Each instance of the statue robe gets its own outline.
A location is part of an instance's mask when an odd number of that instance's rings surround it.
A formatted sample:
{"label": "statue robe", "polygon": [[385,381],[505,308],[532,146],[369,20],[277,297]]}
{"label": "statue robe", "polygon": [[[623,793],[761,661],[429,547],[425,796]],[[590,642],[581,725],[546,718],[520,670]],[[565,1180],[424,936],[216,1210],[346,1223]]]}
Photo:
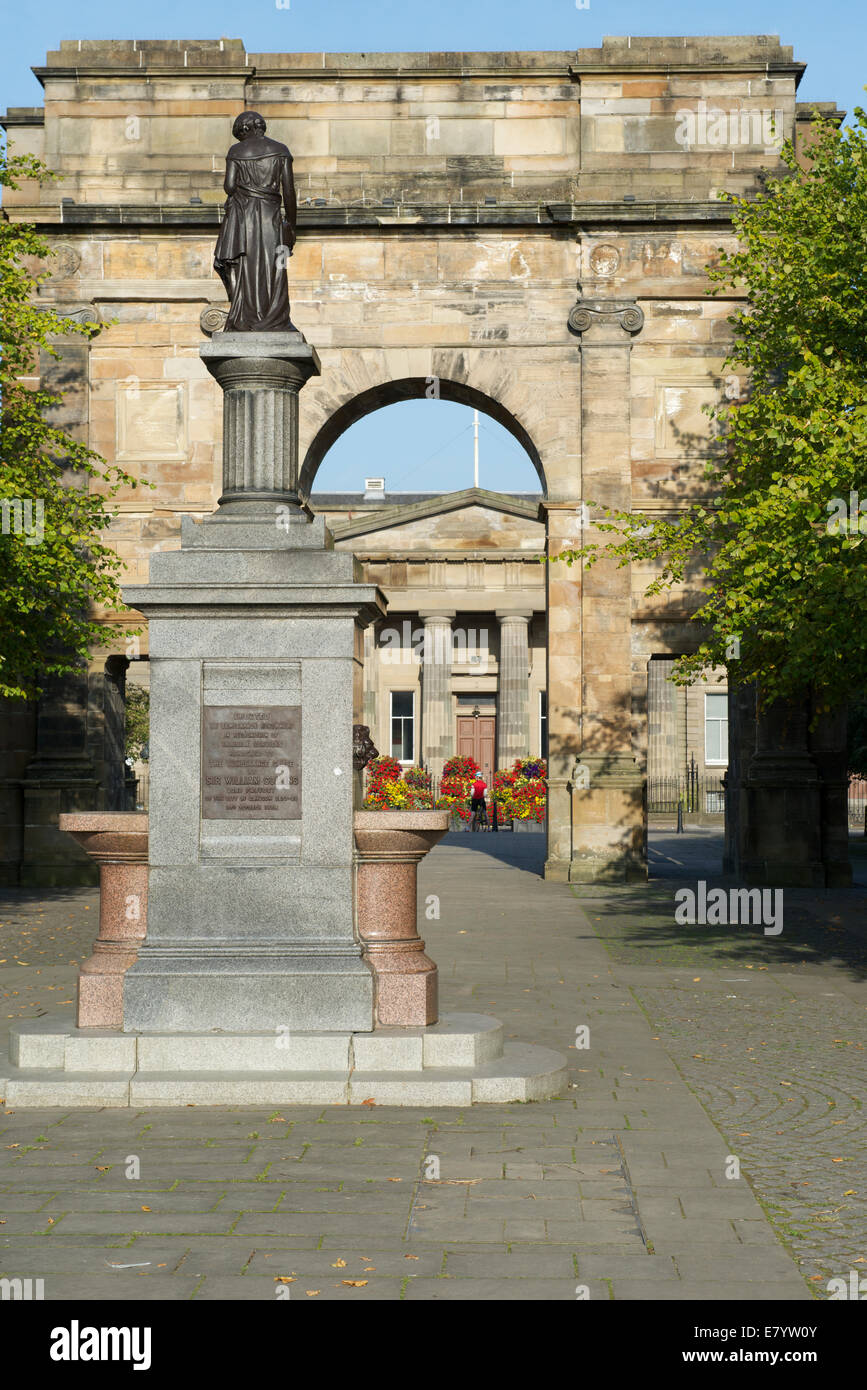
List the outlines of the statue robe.
{"label": "statue robe", "polygon": [[229,195],[215,250],[214,265],[225,286],[231,305],[224,331],[293,331],[285,266],[288,255],[288,233],[282,209],[285,194],[292,189],[292,156],[284,145],[265,137],[241,141],[228,152],[224,190]]}

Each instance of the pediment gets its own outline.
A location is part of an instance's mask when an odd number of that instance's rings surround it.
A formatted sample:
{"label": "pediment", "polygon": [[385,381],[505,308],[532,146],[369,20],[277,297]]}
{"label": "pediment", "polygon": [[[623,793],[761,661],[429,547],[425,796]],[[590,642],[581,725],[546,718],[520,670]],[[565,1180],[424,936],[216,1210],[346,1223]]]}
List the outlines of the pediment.
{"label": "pediment", "polygon": [[460,492],[409,504],[384,507],[341,523],[329,524],[335,540],[343,548],[368,551],[515,550],[539,551],[544,543],[544,528],[538,502],[479,489],[467,489]]}

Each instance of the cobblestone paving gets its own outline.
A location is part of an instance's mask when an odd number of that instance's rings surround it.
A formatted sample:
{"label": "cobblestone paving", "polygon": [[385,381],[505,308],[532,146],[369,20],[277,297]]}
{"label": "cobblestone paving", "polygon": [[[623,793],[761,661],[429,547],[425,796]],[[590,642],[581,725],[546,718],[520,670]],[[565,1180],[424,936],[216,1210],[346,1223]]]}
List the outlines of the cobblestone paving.
{"label": "cobblestone paving", "polygon": [[[538,837],[449,837],[422,865],[421,893],[439,898],[440,919],[424,924],[430,952],[440,965],[442,1008],[495,1014],[505,1021],[507,1036],[560,1049],[570,1058],[570,1086],[558,1100],[541,1104],[446,1109],[250,1108],[0,1112],[0,1275],[42,1277],[47,1299],[187,1299],[397,1300],[654,1299],[809,1300],[825,1291],[810,1275],[860,1270],[863,1224],[853,1155],[863,1156],[858,1104],[860,982],[857,968],[809,954],[806,962],[765,969],[758,958],[684,965],[678,938],[655,964],[642,933],[653,930],[652,948],[662,950],[670,884],[645,889],[641,918],[631,895],[579,899],[568,886],[542,882]],[[97,894],[84,890],[39,900],[21,893],[0,899],[1,1032],[16,1017],[71,1012],[72,959],[88,955],[96,928]],[[802,1249],[786,1224],[804,1213],[838,1218],[809,1224],[821,1245]],[[755,1191],[806,1264],[803,1276],[754,1196]],[[742,1181],[725,1179],[729,1153],[743,1161]],[[590,1026],[590,1048],[577,1047],[576,1027]],[[700,863],[710,844],[697,836],[692,855]]]}
{"label": "cobblestone paving", "polygon": [[[651,1023],[682,1075],[725,1136],[776,1230],[795,1254],[805,1276],[823,1297],[830,1276],[867,1275],[867,1131],[864,1106],[867,1095],[867,893],[863,890],[864,861],[856,857],[857,889],[819,894],[786,889],[784,929],[780,937],[765,937],[760,930],[675,926],[672,906],[677,880],[702,877],[721,886],[730,881],[714,874],[718,837],[694,837],[686,853],[675,837],[657,840],[657,870],[665,857],[670,880],[639,894],[583,901],[594,924]],[[689,965],[664,984],[659,967]]]}

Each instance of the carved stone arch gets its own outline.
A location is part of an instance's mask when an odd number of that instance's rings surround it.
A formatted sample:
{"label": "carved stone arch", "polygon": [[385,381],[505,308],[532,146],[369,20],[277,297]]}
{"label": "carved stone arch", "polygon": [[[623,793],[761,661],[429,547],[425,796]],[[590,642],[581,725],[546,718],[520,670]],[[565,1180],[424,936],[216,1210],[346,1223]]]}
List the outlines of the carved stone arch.
{"label": "carved stone arch", "polygon": [[[319,385],[310,414],[316,418],[316,427],[307,430],[309,441],[299,478],[299,492],[305,497],[309,496],[318,470],[329,449],[351,425],[376,410],[401,401],[429,398],[443,399],[478,409],[507,429],[525,450],[539,478],[543,495],[547,495],[547,483],[543,462],[533,437],[520,412],[525,403],[520,392],[505,390],[504,371],[494,372],[490,381],[485,380],[486,373],[474,369],[469,380],[463,353],[432,353],[431,370],[428,374],[396,378],[384,376],[378,381],[370,381],[372,363],[369,357],[364,360],[365,371],[353,374],[358,384],[354,390],[347,370],[330,372],[328,387]],[[358,376],[369,378],[367,384],[358,383]]]}

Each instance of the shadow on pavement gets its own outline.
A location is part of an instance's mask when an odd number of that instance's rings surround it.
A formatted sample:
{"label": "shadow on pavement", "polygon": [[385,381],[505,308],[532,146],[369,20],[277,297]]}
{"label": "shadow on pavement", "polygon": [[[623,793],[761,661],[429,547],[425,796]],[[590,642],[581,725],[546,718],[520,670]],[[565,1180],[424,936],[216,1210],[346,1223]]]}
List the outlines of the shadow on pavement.
{"label": "shadow on pavement", "polygon": [[462,830],[448,832],[439,843],[439,847],[465,849],[539,876],[543,876],[546,854],[547,838],[544,832],[523,832],[501,831],[496,833],[491,831],[472,832]]}

